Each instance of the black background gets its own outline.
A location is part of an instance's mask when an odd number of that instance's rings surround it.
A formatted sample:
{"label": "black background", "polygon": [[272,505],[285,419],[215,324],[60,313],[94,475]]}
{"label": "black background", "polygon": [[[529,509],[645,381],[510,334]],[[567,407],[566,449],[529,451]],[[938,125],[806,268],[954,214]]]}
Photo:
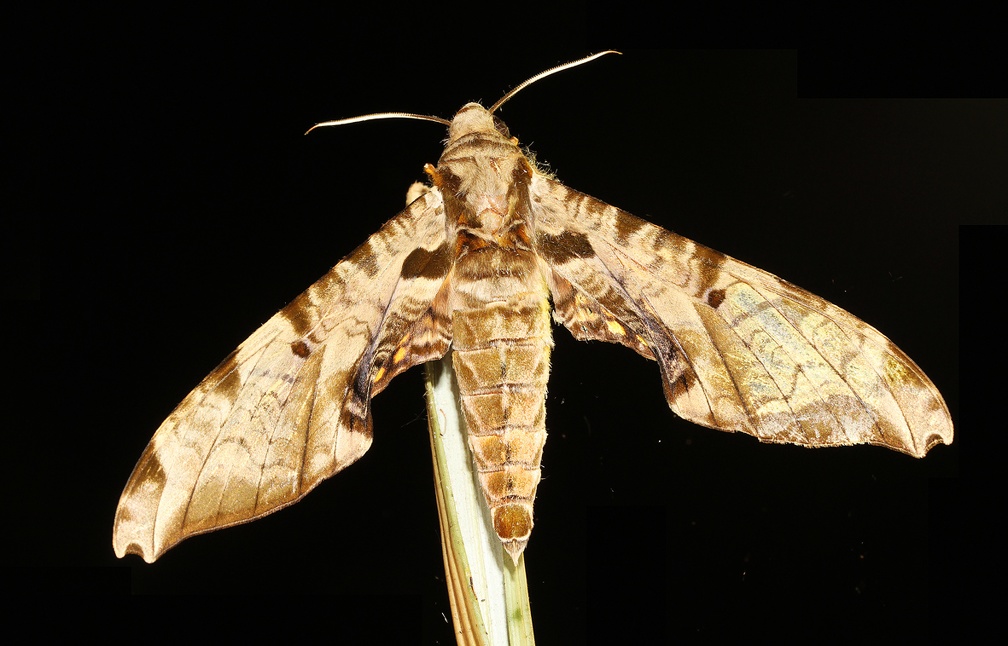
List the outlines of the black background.
{"label": "black background", "polygon": [[[448,117],[470,99],[489,104],[517,83],[546,68],[621,43],[542,41],[537,48],[484,41],[474,26],[452,40],[443,24],[421,23],[388,31],[379,20],[326,16],[280,16],[258,9],[231,16],[146,10],[110,16],[101,36],[76,33],[77,53],[42,95],[58,98],[43,138],[70,154],[48,154],[28,181],[62,223],[50,262],[43,322],[58,356],[45,386],[61,393],[50,414],[68,441],[53,450],[49,468],[66,478],[40,478],[36,467],[12,470],[14,485],[32,489],[8,510],[20,523],[9,565],[47,567],[53,581],[94,577],[114,591],[145,593],[325,593],[327,636],[421,630],[424,643],[451,643],[419,369],[401,376],[373,402],[375,443],[365,457],[293,507],[255,523],[185,541],[153,565],[115,558],[111,548],[112,517],[122,486],[155,428],[192,387],[240,342],[402,207],[406,188],[440,155],[443,126],[415,121],[379,121],[301,134],[317,121],[399,109]],[[928,636],[957,572],[945,548],[955,517],[959,446],[938,447],[924,461],[870,446],[813,451],[707,430],[675,418],[664,401],[657,366],[620,347],[578,343],[558,327],[547,407],[549,431],[533,535],[526,554],[533,614],[540,643],[581,643],[614,635],[709,640],[735,636],[816,637],[837,641]],[[624,48],[625,52],[542,81],[513,98],[498,114],[566,184],[789,280],[853,312],[891,338],[934,380],[958,423],[958,222],[991,221],[1004,214],[989,195],[1006,151],[1001,112],[991,102],[844,98],[851,92],[824,87],[793,51],[667,51]],[[281,623],[313,605],[248,602],[246,611]]]}

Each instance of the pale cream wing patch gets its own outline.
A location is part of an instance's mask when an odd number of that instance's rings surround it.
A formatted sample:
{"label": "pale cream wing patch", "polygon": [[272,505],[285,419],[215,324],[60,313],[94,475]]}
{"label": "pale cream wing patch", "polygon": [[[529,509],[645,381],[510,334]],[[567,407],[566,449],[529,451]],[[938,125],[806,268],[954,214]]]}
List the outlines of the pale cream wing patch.
{"label": "pale cream wing patch", "polygon": [[579,339],[596,339],[625,344],[660,364],[669,405],[682,418],[717,429],[750,433],[763,441],[825,446],[873,443],[921,457],[936,443],[952,443],[952,421],[940,392],[915,363],[878,331],[842,309],[771,274],[723,255],[537,174],[531,184],[531,202],[536,228],[534,242],[554,298],[555,317]]}
{"label": "pale cream wing patch", "polygon": [[162,424],[138,462],[121,496],[114,523],[113,544],[118,557],[134,552],[150,563],[182,539],[199,533],[252,520],[295,502],[320,482],[360,458],[371,444],[370,400],[397,374],[411,366],[443,356],[450,342],[450,315],[445,306],[452,255],[445,239],[444,207],[438,191],[428,191],[249,337],[188,396]]}

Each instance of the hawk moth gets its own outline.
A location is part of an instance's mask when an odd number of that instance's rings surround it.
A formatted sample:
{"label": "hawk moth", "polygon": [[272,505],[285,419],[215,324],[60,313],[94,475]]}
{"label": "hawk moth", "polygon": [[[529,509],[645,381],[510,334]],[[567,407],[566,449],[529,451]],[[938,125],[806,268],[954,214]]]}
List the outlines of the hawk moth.
{"label": "hawk moth", "polygon": [[922,457],[933,444],[952,441],[952,423],[941,395],[919,368],[877,331],[841,309],[770,274],[723,255],[560,184],[531,161],[493,112],[503,99],[488,110],[472,102],[450,121],[448,143],[436,166],[427,166],[430,184],[409,206],[246,340],[182,402],[157,431],[127,483],[116,514],[113,542],[118,557],[134,552],[150,562],[188,536],[255,519],[297,501],[320,482],[358,459],[371,443],[370,401],[401,371],[452,352],[470,435],[469,442],[496,530],[508,552],[517,560],[530,537],[545,429],[545,395],[552,339],[550,316],[580,339],[619,343],[658,363],[669,405],[681,417],[712,428],[750,433],[763,441],[821,446],[873,443]]}

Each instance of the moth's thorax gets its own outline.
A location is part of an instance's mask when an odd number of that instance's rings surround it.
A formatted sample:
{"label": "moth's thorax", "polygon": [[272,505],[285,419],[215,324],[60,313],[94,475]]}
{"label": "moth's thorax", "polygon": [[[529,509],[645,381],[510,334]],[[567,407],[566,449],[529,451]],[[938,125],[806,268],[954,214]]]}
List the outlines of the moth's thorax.
{"label": "moth's thorax", "polygon": [[527,191],[532,174],[532,168],[503,123],[478,104],[470,102],[456,114],[449,128],[449,141],[432,177],[435,183],[445,196],[449,219],[457,229],[506,246],[508,233],[527,221],[529,214],[528,209],[521,209],[519,204]]}

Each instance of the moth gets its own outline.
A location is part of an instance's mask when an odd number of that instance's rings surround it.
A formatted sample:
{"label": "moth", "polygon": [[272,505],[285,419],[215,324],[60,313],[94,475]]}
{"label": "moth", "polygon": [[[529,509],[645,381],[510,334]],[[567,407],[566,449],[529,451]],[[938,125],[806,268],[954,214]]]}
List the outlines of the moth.
{"label": "moth", "polygon": [[292,504],[366,453],[372,441],[371,401],[398,373],[449,354],[456,374],[472,457],[496,533],[516,563],[530,537],[545,434],[545,401],[554,320],[577,338],[621,344],[658,364],[668,405],[679,417],[713,429],[748,433],[762,441],[820,447],[871,443],[922,458],[933,445],[953,441],[952,420],[940,393],[915,363],[877,330],[840,308],[769,273],[722,254],[567,187],[536,166],[494,112],[517,91],[548,74],[595,58],[589,57],[530,78],[488,109],[469,102],[447,124],[448,141],[436,166],[425,165],[429,181],[406,208],[250,336],[198,385],[159,427],[124,488],[114,520],[113,545],[119,558],[133,552],[150,563],[189,536],[253,520]]}

